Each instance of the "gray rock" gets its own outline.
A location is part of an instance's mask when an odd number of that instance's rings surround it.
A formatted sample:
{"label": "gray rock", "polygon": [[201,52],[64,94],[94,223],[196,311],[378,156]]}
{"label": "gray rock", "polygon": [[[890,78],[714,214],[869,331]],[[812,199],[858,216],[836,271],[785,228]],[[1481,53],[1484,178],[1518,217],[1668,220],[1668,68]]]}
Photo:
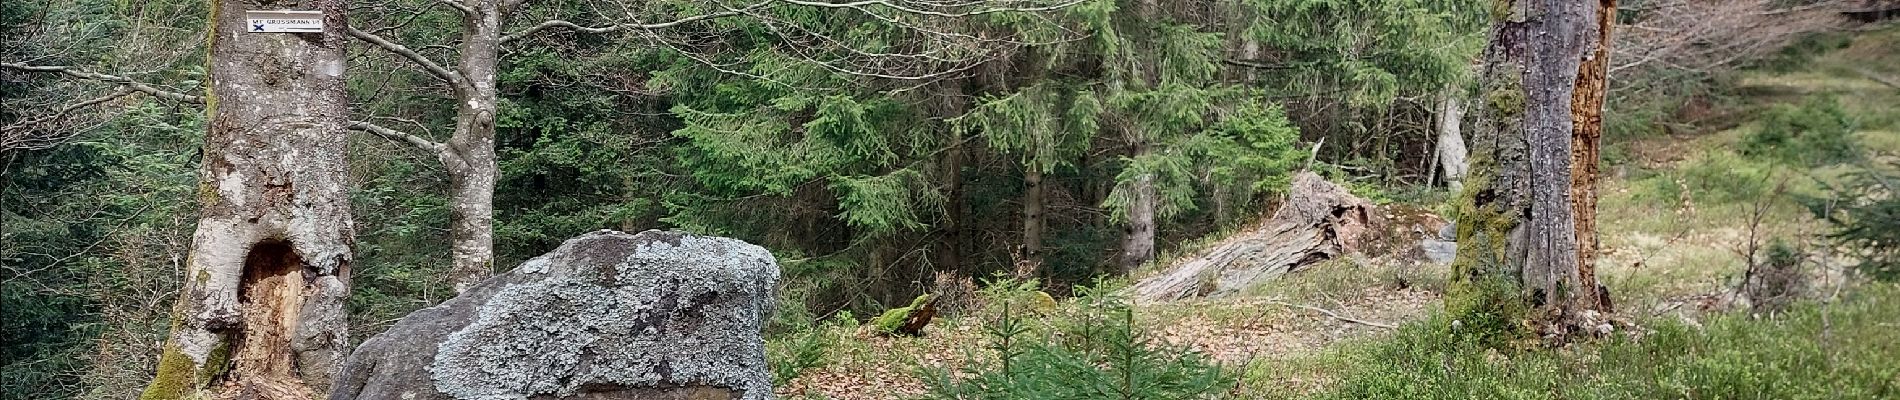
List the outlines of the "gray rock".
{"label": "gray rock", "polygon": [[350,356],[332,391],[331,400],[434,399],[773,399],[761,332],[776,307],[774,289],[780,274],[772,255],[761,247],[730,239],[661,231],[630,233],[599,231],[569,240],[557,249],[492,278],[439,305],[413,312],[388,330],[364,342]]}
{"label": "gray rock", "polygon": [[1438,232],[1438,239],[1444,241],[1456,241],[1457,230],[1456,229],[1456,221],[1448,221]]}
{"label": "gray rock", "polygon": [[1456,251],[1456,243],[1454,242],[1431,239],[1426,239],[1419,243],[1426,259],[1433,263],[1444,264],[1450,263],[1454,260]]}

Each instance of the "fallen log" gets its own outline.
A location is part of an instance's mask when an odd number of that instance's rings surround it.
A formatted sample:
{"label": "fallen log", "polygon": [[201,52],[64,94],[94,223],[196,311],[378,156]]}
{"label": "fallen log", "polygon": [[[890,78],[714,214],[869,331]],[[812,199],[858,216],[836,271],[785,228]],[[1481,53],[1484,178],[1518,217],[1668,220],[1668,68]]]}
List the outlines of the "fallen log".
{"label": "fallen log", "polygon": [[1354,251],[1379,245],[1371,243],[1384,233],[1385,218],[1377,206],[1310,172],[1301,172],[1294,177],[1286,200],[1276,213],[1252,229],[1224,240],[1198,255],[1168,267],[1161,273],[1139,281],[1132,287],[1136,298],[1147,301],[1169,301],[1192,297],[1220,297],[1234,294],[1258,282]]}

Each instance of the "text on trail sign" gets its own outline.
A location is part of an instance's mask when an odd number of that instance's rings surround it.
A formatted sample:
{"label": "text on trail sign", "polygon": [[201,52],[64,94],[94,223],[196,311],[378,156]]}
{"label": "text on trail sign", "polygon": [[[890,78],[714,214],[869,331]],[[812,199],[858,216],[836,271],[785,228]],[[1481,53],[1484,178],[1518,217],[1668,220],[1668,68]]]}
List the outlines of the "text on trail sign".
{"label": "text on trail sign", "polygon": [[246,11],[247,24],[246,31],[256,33],[319,33],[323,31],[323,13],[319,11],[302,11],[281,10],[277,11]]}

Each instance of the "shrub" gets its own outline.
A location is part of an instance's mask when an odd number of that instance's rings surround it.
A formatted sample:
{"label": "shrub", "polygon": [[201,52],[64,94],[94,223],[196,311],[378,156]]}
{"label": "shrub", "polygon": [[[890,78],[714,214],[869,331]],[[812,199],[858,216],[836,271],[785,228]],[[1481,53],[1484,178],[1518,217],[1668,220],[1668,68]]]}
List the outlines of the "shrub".
{"label": "shrub", "polygon": [[1752,310],[1759,314],[1775,314],[1784,310],[1795,300],[1801,297],[1808,285],[1807,274],[1801,268],[1807,264],[1805,250],[1784,240],[1774,239],[1766,249],[1764,257],[1750,266],[1749,276],[1744,288]]}
{"label": "shrub", "polygon": [[1739,201],[1749,201],[1768,194],[1773,189],[1770,177],[1776,172],[1773,166],[1727,152],[1711,152],[1702,157],[1688,160],[1675,172],[1658,174],[1644,178],[1642,184],[1648,188],[1640,195],[1652,201],[1673,206],[1680,206],[1700,204],[1721,204]]}
{"label": "shrub", "polygon": [[1854,41],[1851,34],[1839,32],[1825,32],[1806,35],[1770,56],[1748,63],[1750,67],[1770,72],[1783,73],[1796,72],[1813,64],[1814,60],[1830,52],[1848,47]]}
{"label": "shrub", "polygon": [[1836,98],[1825,96],[1811,97],[1800,105],[1778,104],[1765,113],[1759,128],[1742,139],[1741,148],[1743,155],[1774,160],[1802,166],[1815,166],[1844,163],[1860,159],[1860,150],[1853,136],[1856,127]]}
{"label": "shrub", "polygon": [[1024,318],[1012,309],[1019,307],[1006,302],[994,322],[985,327],[997,357],[992,361],[971,363],[961,373],[969,378],[954,379],[948,371],[929,371],[932,399],[1190,399],[1215,397],[1235,382],[1233,376],[1192,350],[1158,341],[1135,324],[1132,309],[1122,300],[1105,293],[1088,293],[1078,299],[1081,309],[1069,318],[1050,321]]}
{"label": "shrub", "polygon": [[1835,188],[1822,197],[1805,197],[1800,200],[1816,215],[1834,226],[1835,230],[1830,237],[1846,247],[1860,260],[1856,270],[1874,279],[1891,282],[1900,280],[1900,226],[1893,221],[1900,221],[1900,189],[1900,162],[1893,162],[1887,169],[1865,168],[1847,175],[1846,184]]}
{"label": "shrub", "polygon": [[825,366],[831,362],[832,349],[840,339],[840,332],[851,332],[856,330],[857,322],[849,311],[842,311],[833,318],[820,324],[807,324],[794,332],[788,333],[768,340],[767,347],[768,361],[775,386],[782,386],[796,379],[808,370]]}

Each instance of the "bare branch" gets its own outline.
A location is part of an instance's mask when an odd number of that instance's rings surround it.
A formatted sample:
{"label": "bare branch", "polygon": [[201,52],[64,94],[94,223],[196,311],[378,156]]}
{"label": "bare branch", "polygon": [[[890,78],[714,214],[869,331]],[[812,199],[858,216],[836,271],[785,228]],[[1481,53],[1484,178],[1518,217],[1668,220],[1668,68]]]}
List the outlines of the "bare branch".
{"label": "bare branch", "polygon": [[438,2],[456,9],[465,15],[472,14],[475,12],[473,8],[459,0],[438,0]]}
{"label": "bare branch", "polygon": [[[917,85],[893,91],[906,91],[946,77],[965,73],[979,66],[1008,56],[1009,48],[1052,44],[1081,39],[1084,35],[1076,34],[1069,38],[1037,43],[1020,41],[1007,37],[995,37],[939,29],[874,10],[872,6],[886,6],[897,14],[912,14],[947,17],[936,20],[953,20],[963,16],[1005,11],[1031,13],[1035,11],[1059,8],[1068,4],[1039,7],[995,7],[981,10],[956,12],[925,10],[913,7],[877,1],[848,3],[828,3],[818,7],[846,9],[919,35],[912,45],[934,45],[942,48],[920,49],[909,53],[865,50],[794,22],[779,19],[765,13],[740,10],[782,39],[794,45],[786,46],[788,55],[800,62],[821,67],[837,74],[910,82]],[[921,3],[943,10],[980,5],[993,5],[999,2]],[[805,6],[809,4],[792,1],[779,1],[785,4]],[[797,44],[801,39],[809,41],[802,45]],[[1052,22],[1050,26],[1062,26]]]}
{"label": "bare branch", "polygon": [[1386,329],[1396,329],[1396,326],[1389,324],[1369,321],[1343,316],[1335,312],[1321,308],[1310,306],[1278,301],[1269,300],[1270,303],[1284,306],[1304,309],[1321,313],[1338,320],[1374,327]]}
{"label": "bare branch", "polygon": [[[1006,12],[1036,12],[1057,10],[1081,3],[1086,0],[1071,0],[1051,5],[1032,7],[998,7],[954,12],[930,10],[906,6],[889,0],[866,0],[850,2],[835,3],[801,0],[777,0],[785,3],[815,7],[859,9],[870,6],[883,6],[905,13],[943,17],[963,17]],[[967,5],[976,3],[963,3]]]}
{"label": "bare branch", "polygon": [[886,79],[909,81],[928,81],[968,71],[996,58],[991,57],[972,62],[966,62],[961,65],[946,69],[918,74],[895,74],[853,69],[838,66],[835,62],[824,61],[811,58],[807,58],[803,61],[813,64],[818,65],[839,74]]}
{"label": "bare branch", "polygon": [[350,129],[371,133],[389,140],[406,143],[433,155],[441,153],[444,149],[444,145],[417,136],[381,126],[365,121],[351,121],[348,127]]}
{"label": "bare branch", "polygon": [[1896,89],[1900,89],[1900,78],[1889,77],[1865,68],[1852,68],[1855,72],[1870,80]]}
{"label": "bare branch", "polygon": [[[365,31],[376,34],[383,34],[387,32],[398,31],[419,20],[424,16],[430,14],[438,5],[453,8],[463,16],[467,16],[471,11],[463,9],[458,2],[443,0],[424,5],[420,7],[412,9],[395,5],[386,5],[382,7],[363,7],[365,11],[374,11],[384,15],[384,20],[397,22]],[[408,16],[398,16],[396,10],[400,10]],[[351,13],[357,13],[357,9],[352,8]]]}
{"label": "bare branch", "polygon": [[83,129],[61,129],[57,127],[46,127],[45,125],[63,120],[76,111],[139,92],[128,87],[122,86],[113,92],[105,96],[68,105],[49,115],[19,122],[0,128],[0,152],[19,150],[37,150],[49,148],[61,144],[83,132]]}
{"label": "bare branch", "polygon": [[14,63],[0,63],[0,68],[27,72],[58,73],[75,78],[99,81],[118,84],[139,92],[170,101],[189,103],[203,103],[203,97],[162,89],[122,76],[90,72],[75,67],[63,66],[39,66]]}
{"label": "bare branch", "polygon": [[616,24],[598,27],[587,27],[563,20],[551,20],[543,22],[517,32],[505,35],[501,39],[501,43],[508,43],[521,39],[550,28],[565,28],[584,33],[598,34],[615,32],[632,29],[661,29],[690,23],[740,15],[750,10],[760,8],[770,4],[770,0],[746,6],[742,8],[681,18],[673,21],[658,23],[632,23]]}
{"label": "bare branch", "polygon": [[[784,54],[798,63],[822,68],[836,74],[899,81],[920,86],[939,79],[966,73],[980,66],[1007,56],[1011,51],[996,47],[1022,47],[1067,42],[1085,37],[1051,21],[1047,26],[1071,33],[1070,37],[1045,42],[1025,41],[1007,35],[1000,37],[979,32],[963,32],[929,24],[927,20],[949,20],[995,13],[1016,12],[1031,14],[1072,6],[1085,0],[1016,0],[994,1],[953,0],[940,1],[872,0],[838,2],[834,0],[755,0],[742,6],[713,5],[725,9],[659,23],[646,23],[635,18],[628,22],[589,27],[558,19],[546,21],[501,37],[504,43],[521,40],[548,29],[564,29],[593,34],[629,32],[708,67],[727,73],[784,84],[765,76],[772,74],[743,70],[744,60],[727,63],[701,50],[719,48],[717,44],[699,43],[709,37],[703,32],[669,32],[671,27],[729,17],[740,17],[755,20],[785,42]],[[781,19],[769,12],[781,6],[834,9],[856,13],[911,33],[916,36],[902,45],[912,48],[907,51],[862,48],[800,23]],[[914,21],[903,15],[935,17]],[[628,9],[628,17],[640,12]]]}
{"label": "bare branch", "polygon": [[463,85],[464,79],[457,73],[424,56],[405,46],[391,41],[374,34],[360,30],[354,26],[348,26],[347,31],[350,36],[375,45],[381,48],[411,61],[439,79],[456,86],[458,91]]}
{"label": "bare branch", "polygon": [[[1699,73],[1718,72],[1733,69],[1738,61],[1761,57],[1778,50],[1809,33],[1841,29],[1847,24],[1835,11],[1848,1],[1842,0],[1823,0],[1804,6],[1782,7],[1778,1],[1760,0],[1709,2],[1690,0],[1658,0],[1635,12],[1635,17],[1629,24],[1619,24],[1616,28],[1614,53],[1611,58],[1615,63],[1609,70],[1613,75],[1632,69],[1672,70]],[[1618,87],[1627,87],[1646,78],[1641,71],[1631,79],[1625,79]]]}
{"label": "bare branch", "polygon": [[774,79],[765,75],[748,72],[733,68],[727,64],[721,64],[702,55],[688,50],[668,41],[656,39],[652,41],[658,45],[663,46],[706,67],[722,73],[754,79],[789,88],[813,91],[821,91],[825,89],[800,86]]}

